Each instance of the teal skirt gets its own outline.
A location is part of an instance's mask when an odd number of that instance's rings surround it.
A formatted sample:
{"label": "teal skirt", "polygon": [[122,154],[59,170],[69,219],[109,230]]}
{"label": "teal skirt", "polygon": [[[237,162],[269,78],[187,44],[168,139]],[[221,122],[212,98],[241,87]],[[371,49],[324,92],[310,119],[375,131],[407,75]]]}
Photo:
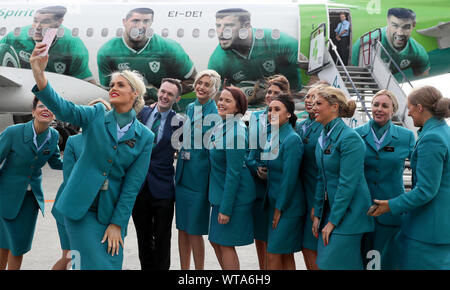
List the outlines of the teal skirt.
{"label": "teal skirt", "polygon": [[395,242],[399,251],[399,270],[450,270],[450,244],[434,244],[426,243],[411,239],[404,235],[401,230],[395,237]]}
{"label": "teal skirt", "polygon": [[57,221],[56,224],[57,224],[57,228],[60,241],[61,249],[64,250],[70,250],[70,243],[68,235],[66,229],[65,225]]}
{"label": "teal skirt", "polygon": [[[101,243],[105,232],[109,225],[105,225],[98,222],[97,217],[97,212],[92,211],[88,211],[86,215],[80,220],[75,221],[64,217],[64,222],[69,239],[72,256],[80,258],[73,258],[73,266],[75,269],[88,270],[121,270],[123,261],[123,249],[120,244],[119,255],[114,254],[113,256],[107,253],[108,247],[108,242]],[[122,240],[125,236],[125,229],[122,228]]]}
{"label": "teal skirt", "polygon": [[396,247],[395,239],[401,228],[400,226],[390,226],[381,224],[376,221],[375,224],[375,231],[373,232],[365,233],[363,237],[363,256],[366,265],[370,261],[371,255],[367,256],[368,253],[373,250],[378,251],[380,258],[380,270],[393,270],[398,269],[398,250]]}
{"label": "teal skirt", "polygon": [[256,199],[253,206],[253,212],[254,234],[254,239],[257,240],[267,242],[268,238],[268,230],[269,216],[269,212],[268,210],[264,208],[262,199]]}
{"label": "teal skirt", "polygon": [[303,248],[309,249],[310,250],[317,251],[317,249],[318,239],[313,235],[312,230],[312,221],[310,217],[310,210],[305,217],[304,221],[303,244]]}
{"label": "teal skirt", "polygon": [[210,206],[207,194],[192,191],[181,185],[177,185],[175,191],[175,205],[176,227],[178,229],[186,232],[191,235],[207,235],[208,233],[210,214]]}
{"label": "teal skirt", "polygon": [[328,245],[324,246],[322,231],[323,227],[327,224],[330,212],[328,204],[324,208],[324,212],[322,216],[323,221],[321,221],[319,228],[319,234],[317,246],[317,258],[316,263],[319,269],[324,270],[364,270],[364,263],[362,255],[362,242],[363,234],[345,235],[332,232],[330,236]]}
{"label": "teal skirt", "polygon": [[39,206],[34,195],[31,191],[27,191],[20,210],[16,218],[12,219],[0,218],[0,249],[10,249],[12,256],[21,256],[30,251],[35,230]]}
{"label": "teal skirt", "polygon": [[302,247],[304,216],[292,217],[287,217],[282,214],[277,226],[274,230],[272,224],[275,208],[270,206],[269,210],[267,230],[268,228],[268,243],[267,252],[275,254],[289,254],[301,251]]}
{"label": "teal skirt", "polygon": [[226,224],[218,224],[219,205],[213,205],[212,207],[210,223],[209,235],[208,239],[212,242],[224,246],[242,246],[252,244],[254,239],[254,232],[252,210],[253,204],[248,205],[234,206],[230,221]]}
{"label": "teal skirt", "polygon": [[322,235],[320,231],[319,236],[317,250],[317,266],[322,270],[362,270],[364,269],[361,251],[361,245],[363,234],[349,235],[343,235],[331,233],[329,242],[327,246],[324,246]]}

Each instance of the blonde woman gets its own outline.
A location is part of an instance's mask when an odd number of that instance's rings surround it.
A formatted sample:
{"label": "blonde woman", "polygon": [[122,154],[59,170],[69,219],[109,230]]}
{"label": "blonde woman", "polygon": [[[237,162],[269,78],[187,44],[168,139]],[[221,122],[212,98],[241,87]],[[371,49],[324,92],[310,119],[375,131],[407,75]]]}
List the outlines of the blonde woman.
{"label": "blonde woman", "polygon": [[80,265],[74,265],[78,269],[121,269],[123,260],[123,241],[137,194],[145,178],[149,166],[154,134],[136,119],[136,114],[143,106],[143,96],[145,92],[145,86],[139,74],[129,71],[117,72],[112,75],[110,84],[109,101],[114,110],[106,112],[103,103],[92,106],[78,106],[65,100],[54,91],[47,79],[44,71],[48,61],[48,56],[39,56],[45,50],[46,44],[38,43],[30,57],[30,61],[36,83],[33,91],[39,99],[51,109],[59,119],[83,127],[84,147],[79,159],[75,165],[56,206],[56,210],[63,215],[72,251],[77,250],[80,256]]}
{"label": "blonde woman", "polygon": [[361,138],[354,130],[347,126],[341,118],[353,116],[356,106],[355,102],[347,99],[341,90],[331,87],[326,87],[317,92],[313,108],[315,115],[316,121],[322,124],[324,128],[319,137],[315,152],[317,165],[319,170],[314,207],[313,234],[318,238],[317,257],[317,267],[324,270],[339,269],[355,269],[363,270],[363,263],[361,253],[361,242],[364,233],[373,231],[374,227],[373,218],[366,215],[371,203],[369,190],[364,177],[364,168],[365,146]]}
{"label": "blonde woman", "polygon": [[[214,70],[204,70],[197,75],[194,84],[194,89],[196,96],[196,100],[187,106],[186,110],[187,120],[189,128],[189,136],[182,136],[190,140],[190,148],[182,147],[178,155],[175,179],[176,183],[175,190],[175,200],[176,226],[179,232],[178,237],[179,250],[181,269],[187,271],[190,267],[190,258],[192,252],[196,271],[204,269],[205,249],[203,235],[208,235],[210,212],[210,205],[208,199],[208,181],[210,169],[209,153],[202,141],[205,134],[212,126],[203,126],[203,121],[206,116],[210,114],[217,114],[217,108],[214,98],[218,92],[221,82],[220,76]],[[201,144],[195,144],[196,140],[200,140]],[[195,136],[201,136],[201,139]]]}
{"label": "blonde woman", "polygon": [[[412,131],[402,127],[392,124],[391,120],[393,116],[398,109],[398,102],[395,96],[389,90],[382,90],[375,94],[372,100],[372,119],[366,124],[355,129],[358,134],[362,137],[366,146],[364,166],[365,176],[371,195],[371,199],[385,200],[396,197],[404,193],[403,176],[404,167],[406,158],[409,158],[415,143],[415,138]],[[395,216],[390,213],[375,218],[375,231],[367,234],[364,238],[364,254],[372,250],[377,250],[381,256],[380,265],[382,270],[396,269],[396,261],[398,257],[393,246],[393,241],[395,236],[400,230],[401,220],[401,216]]]}

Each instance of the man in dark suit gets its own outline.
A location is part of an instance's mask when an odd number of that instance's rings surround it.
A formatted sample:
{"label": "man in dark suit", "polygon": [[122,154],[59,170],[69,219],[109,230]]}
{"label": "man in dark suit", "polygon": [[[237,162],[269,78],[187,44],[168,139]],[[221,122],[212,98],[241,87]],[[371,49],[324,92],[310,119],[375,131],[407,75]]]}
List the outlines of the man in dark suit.
{"label": "man in dark suit", "polygon": [[[176,120],[171,119],[179,117],[171,107],[180,100],[181,90],[181,82],[176,79],[166,78],[162,80],[158,95],[157,105],[152,107],[145,106],[138,116],[139,120],[154,132],[155,136],[149,169],[146,178],[137,197],[132,214],[137,233],[140,263],[142,269],[168,270],[170,266],[170,253],[171,231],[174,209],[174,156],[175,150],[171,143],[172,133],[181,126]],[[172,123],[177,124],[172,127]]]}

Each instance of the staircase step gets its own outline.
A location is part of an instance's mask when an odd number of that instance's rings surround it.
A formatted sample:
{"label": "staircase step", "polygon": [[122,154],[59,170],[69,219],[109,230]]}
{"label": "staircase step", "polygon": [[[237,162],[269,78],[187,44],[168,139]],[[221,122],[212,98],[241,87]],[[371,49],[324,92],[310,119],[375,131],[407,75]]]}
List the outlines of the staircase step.
{"label": "staircase step", "polygon": [[[365,86],[377,86],[378,88],[378,84],[375,82],[365,82],[353,81],[353,83],[357,88]],[[351,82],[347,81],[346,83],[345,81],[346,85],[350,85],[351,87]]]}
{"label": "staircase step", "polygon": [[[361,72],[361,71],[364,72],[369,72],[369,68],[365,67],[353,66],[347,66],[345,67],[347,71],[352,72],[356,71]],[[341,66],[336,66],[338,70],[343,71],[344,71],[344,68]]]}
{"label": "staircase step", "polygon": [[[365,80],[374,82],[375,81],[373,77],[369,76],[371,77],[364,76],[354,75],[355,76],[351,76],[351,78],[354,82],[357,78],[357,80]],[[347,79],[347,77],[348,76],[344,75],[342,77],[343,80]]]}

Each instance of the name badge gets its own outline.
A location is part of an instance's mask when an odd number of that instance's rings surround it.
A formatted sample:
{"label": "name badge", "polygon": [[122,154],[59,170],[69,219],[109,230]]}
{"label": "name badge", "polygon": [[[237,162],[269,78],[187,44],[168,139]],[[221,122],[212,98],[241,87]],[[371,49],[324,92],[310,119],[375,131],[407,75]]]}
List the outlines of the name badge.
{"label": "name badge", "polygon": [[104,191],[108,190],[109,186],[109,181],[110,180],[106,179],[103,184],[100,190]]}
{"label": "name badge", "polygon": [[331,144],[324,152],[324,154],[328,154],[327,155],[331,154]]}
{"label": "name badge", "polygon": [[304,144],[308,144],[309,143],[309,139],[308,138],[304,138],[303,141]]}
{"label": "name badge", "polygon": [[44,150],[43,153],[43,155],[49,155],[50,154],[50,150]]}
{"label": "name badge", "polygon": [[181,154],[181,159],[186,160],[190,160],[190,152],[182,151]]}
{"label": "name badge", "polygon": [[387,146],[383,148],[384,151],[389,152],[394,152],[395,148],[394,150],[394,147],[390,146]]}

